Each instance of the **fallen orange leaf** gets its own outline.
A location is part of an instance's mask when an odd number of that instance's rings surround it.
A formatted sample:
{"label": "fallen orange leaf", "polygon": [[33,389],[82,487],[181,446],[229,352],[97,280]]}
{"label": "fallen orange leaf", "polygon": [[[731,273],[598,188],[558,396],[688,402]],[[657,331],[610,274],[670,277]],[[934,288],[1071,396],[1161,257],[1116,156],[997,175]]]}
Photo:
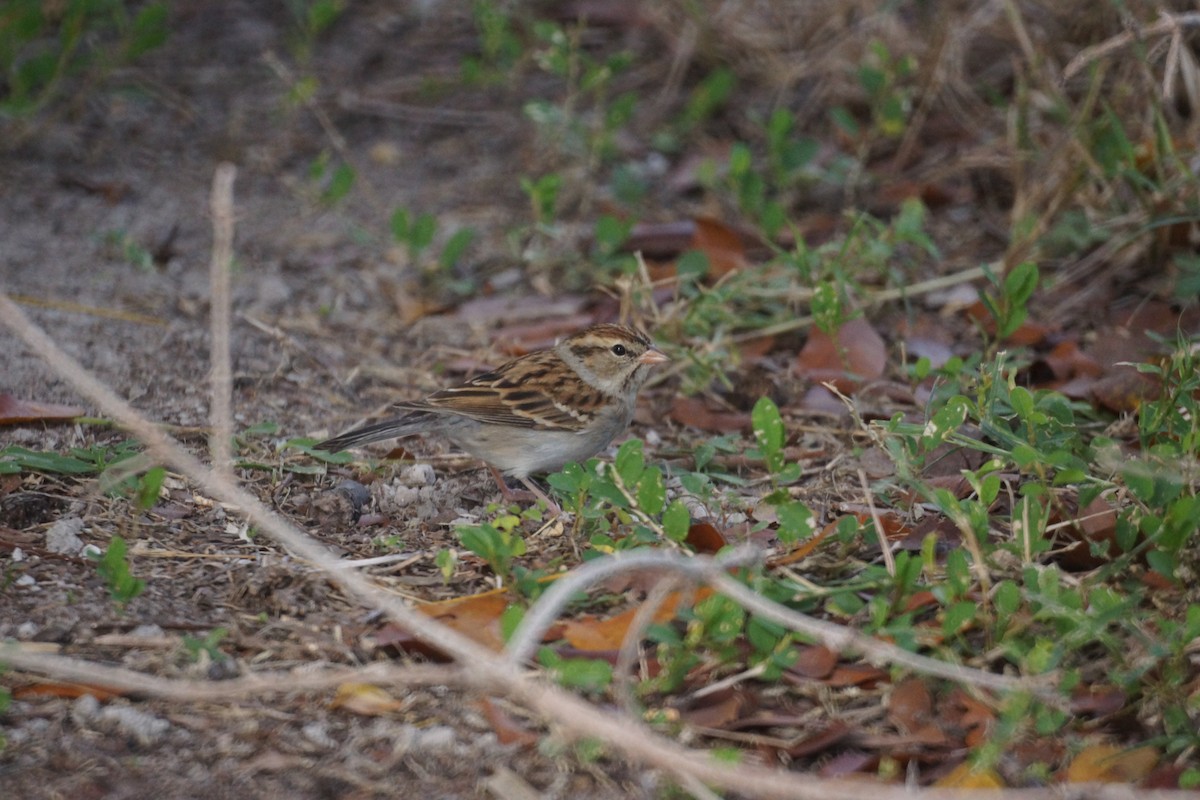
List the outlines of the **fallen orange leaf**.
{"label": "fallen orange leaf", "polygon": [[1091,782],[1116,783],[1136,783],[1148,775],[1158,763],[1159,755],[1153,747],[1145,746],[1131,749],[1127,749],[1105,744],[1089,746],[1076,755],[1067,769],[1066,781],[1074,783]]}
{"label": "fallen orange leaf", "polygon": [[382,688],[369,684],[352,682],[340,684],[329,708],[340,708],[364,716],[378,716],[399,710],[403,704]]}
{"label": "fallen orange leaf", "polygon": [[86,695],[90,695],[101,701],[106,701],[119,697],[125,696],[126,692],[120,690],[97,685],[85,684],[45,682],[22,687],[18,687],[12,690],[12,697],[20,699],[28,697],[45,696],[74,699]]}
{"label": "fallen orange leaf", "polygon": [[83,415],[85,411],[74,406],[23,400],[3,392],[0,396],[0,424],[21,424],[30,422],[50,420],[69,420]]}
{"label": "fallen orange leaf", "polygon": [[[594,616],[562,621],[562,635],[571,646],[584,651],[603,651],[619,649],[639,608],[635,607],[607,619],[599,619]],[[654,622],[659,624],[667,622],[674,618],[678,607],[685,594],[695,603],[713,594],[713,589],[701,588],[693,591],[671,593],[660,606],[653,618]]]}
{"label": "fallen orange leaf", "polygon": [[817,534],[807,540],[798,547],[790,552],[779,557],[768,559],[768,565],[773,567],[792,564],[802,560],[810,555],[820,543],[837,529],[836,521],[829,523]]}
{"label": "fallen orange leaf", "polygon": [[[506,589],[497,589],[491,591],[445,601],[424,603],[417,606],[420,611],[482,645],[498,652],[505,646],[500,631],[499,618],[509,604],[509,597]],[[445,654],[434,648],[423,643],[399,625],[389,624],[376,631],[373,637],[379,646],[393,647],[406,652],[418,652],[434,658],[446,658]]]}
{"label": "fallen orange leaf", "polygon": [[418,609],[439,622],[496,651],[501,651],[505,645],[500,631],[500,617],[511,601],[507,590],[497,589],[491,591],[452,600],[421,604]]}

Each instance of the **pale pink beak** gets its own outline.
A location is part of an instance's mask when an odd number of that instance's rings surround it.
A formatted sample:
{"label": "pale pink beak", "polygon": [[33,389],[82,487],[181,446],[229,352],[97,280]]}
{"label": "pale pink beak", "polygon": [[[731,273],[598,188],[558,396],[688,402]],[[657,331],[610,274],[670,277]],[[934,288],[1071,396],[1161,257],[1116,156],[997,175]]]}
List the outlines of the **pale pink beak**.
{"label": "pale pink beak", "polygon": [[638,358],[638,363],[645,365],[652,365],[671,361],[668,357],[658,349],[652,348],[646,351],[643,355]]}

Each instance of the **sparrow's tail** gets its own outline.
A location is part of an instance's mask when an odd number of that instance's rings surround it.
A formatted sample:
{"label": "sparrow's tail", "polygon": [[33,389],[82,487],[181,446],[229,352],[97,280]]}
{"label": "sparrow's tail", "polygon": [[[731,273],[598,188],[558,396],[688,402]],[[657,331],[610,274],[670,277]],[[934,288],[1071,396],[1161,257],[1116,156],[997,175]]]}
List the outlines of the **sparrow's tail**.
{"label": "sparrow's tail", "polygon": [[428,415],[418,412],[390,418],[354,429],[316,444],[313,448],[332,453],[337,452],[368,443],[407,436],[428,430]]}

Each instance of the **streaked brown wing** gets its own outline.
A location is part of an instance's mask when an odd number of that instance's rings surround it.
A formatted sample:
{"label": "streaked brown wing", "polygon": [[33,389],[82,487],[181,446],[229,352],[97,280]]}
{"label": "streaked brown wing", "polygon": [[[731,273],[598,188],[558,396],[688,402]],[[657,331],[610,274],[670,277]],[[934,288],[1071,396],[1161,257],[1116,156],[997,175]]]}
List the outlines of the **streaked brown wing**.
{"label": "streaked brown wing", "polygon": [[442,413],[453,413],[484,423],[536,429],[576,431],[585,426],[594,417],[591,412],[600,401],[598,397],[583,406],[588,412],[576,411],[539,387],[562,390],[562,381],[553,381],[553,373],[562,367],[561,361],[551,353],[539,352],[510,362],[491,372],[481,374],[461,385],[436,392],[423,401],[405,405],[414,410],[435,410]]}

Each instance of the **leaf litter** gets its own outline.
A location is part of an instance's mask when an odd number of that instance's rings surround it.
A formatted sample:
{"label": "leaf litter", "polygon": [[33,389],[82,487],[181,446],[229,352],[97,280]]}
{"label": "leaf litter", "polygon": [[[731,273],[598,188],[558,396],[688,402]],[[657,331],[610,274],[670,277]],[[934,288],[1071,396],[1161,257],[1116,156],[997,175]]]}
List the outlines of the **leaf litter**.
{"label": "leaf litter", "polygon": [[[2,484],[0,499],[15,550],[28,532],[42,533],[65,502],[90,521],[84,537],[101,546],[116,532],[138,542],[129,555],[148,592],[119,613],[105,600],[105,588],[89,564],[41,559],[29,572],[41,591],[17,598],[4,633],[29,641],[62,643],[78,657],[108,657],[97,640],[152,618],[178,646],[164,650],[132,649],[123,657],[139,668],[167,675],[188,673],[226,660],[188,650],[186,637],[223,627],[229,635],[211,648],[247,671],[266,664],[346,664],[381,656],[412,656],[404,641],[330,590],[327,582],[237,525],[233,511],[168,488],[164,502],[140,509],[131,495],[99,496],[84,481],[57,477],[96,469],[68,451],[97,444],[104,434],[24,433],[0,463],[19,465],[20,482]],[[981,746],[1005,711],[999,698],[845,659],[830,649],[802,644],[774,682],[743,672],[751,643],[738,639],[697,651],[675,686],[652,687],[640,700],[717,741],[742,741],[767,760],[828,775],[919,776],[935,786],[1006,787],[1052,752],[1056,779],[1152,784],[1163,755],[1156,747],[1124,748],[1155,728],[1099,670],[1085,671],[1073,710],[1079,716],[1074,753],[1051,734],[1034,735],[999,769],[962,763],[961,753]],[[411,376],[432,384],[454,371],[470,373],[504,356],[544,345],[563,332],[612,312],[605,299],[565,295],[486,298],[490,305],[405,304],[404,320],[428,332],[402,333],[369,282],[332,258],[326,286],[295,289],[274,306],[260,296],[289,343],[249,329],[238,400],[264,415],[284,419],[289,429],[312,432],[347,414],[354,388],[343,376],[364,359],[414,364],[412,372],[391,374],[378,396],[419,391]],[[839,536],[840,520],[867,525],[857,476],[865,435],[839,398],[811,394],[826,379],[854,402],[857,420],[901,418],[924,425],[925,399],[885,397],[872,409],[863,390],[882,377],[907,382],[898,336],[869,316],[842,323],[831,336],[812,326],[766,338],[756,355],[787,425],[787,460],[808,452],[802,479],[783,488],[817,508],[822,524],[815,536],[771,551],[770,567],[797,571],[824,602],[820,613],[860,625],[873,613],[861,598],[886,596],[876,581],[831,597],[819,591],[878,563],[879,544]],[[288,516],[309,522],[328,544],[364,560],[392,547],[426,555],[394,572],[373,566],[377,581],[499,648],[508,590],[487,590],[495,578],[487,564],[460,551],[449,580],[431,554],[456,545],[452,527],[487,520],[492,496],[466,461],[442,456],[439,442],[420,442],[417,454],[438,464],[436,487],[419,486],[384,466],[332,467],[321,479],[269,468],[244,470],[241,478]],[[1004,344],[1029,348],[1034,357],[1015,373],[1023,386],[1054,388],[1110,411],[1134,414],[1162,383],[1122,365],[1163,354],[1148,334],[1196,327],[1167,304],[1144,312],[1093,319],[1026,320]],[[255,759],[278,791],[312,793],[315,785],[282,774],[298,764],[342,788],[354,782],[379,787],[400,761],[382,729],[366,729],[340,713],[309,721],[312,697],[277,708],[257,705],[258,719],[213,757]],[[752,401],[716,385],[685,396],[672,384],[649,391],[637,428],[670,468],[695,469],[700,433],[731,437],[737,451],[748,447]],[[506,716],[417,690],[401,704],[369,686],[349,684],[327,706],[367,717],[449,720],[459,740],[486,733],[525,747],[525,778],[547,785],[554,770],[531,753],[533,740]],[[707,256],[706,287],[719,288],[762,263],[732,218],[685,213],[681,229],[639,230],[661,261],[653,280],[678,279],[675,257],[690,249]],[[747,511],[760,493],[762,460],[715,449],[708,463],[723,469],[722,500],[687,528],[687,544],[705,553],[739,537],[778,535],[777,517],[751,533]],[[1104,568],[1116,534],[1109,496],[1085,504],[1065,491],[1052,503],[1057,549],[1041,560],[1073,571]],[[933,542],[921,569],[952,571],[948,555],[968,532],[925,496],[879,494],[886,539],[910,543],[912,553]],[[586,610],[573,610],[546,638],[566,657],[591,649],[614,661],[645,587],[592,600]],[[980,348],[978,309],[942,316],[936,307],[917,317],[936,333],[907,352],[937,367]],[[638,669],[649,679],[670,670],[653,652],[671,637],[697,627],[706,592],[679,592],[663,604],[651,639],[639,644]],[[568,531],[525,518],[519,525],[529,549],[519,563],[555,571],[578,563],[582,546]],[[183,345],[153,372],[170,380],[169,397],[157,399],[164,416],[185,427],[203,419],[185,405],[199,359]],[[905,600],[913,628],[880,635],[920,635],[935,648],[951,636],[983,636],[979,630],[942,629],[951,604],[929,593]],[[341,506],[322,507],[313,497],[349,473],[367,485],[381,532],[365,532]],[[947,458],[958,447],[934,454],[918,470],[934,489],[945,478],[950,496],[963,501],[979,491],[960,475],[982,461]],[[461,791],[478,777],[460,763],[497,757],[484,749],[436,753],[431,738],[421,756],[449,769],[442,791]],[[890,207],[918,195],[934,208],[953,203],[962,187],[900,179],[879,199]],[[842,220],[814,207],[797,222],[813,245],[845,226]],[[11,422],[79,415],[73,407],[14,407]],[[293,457],[269,440],[246,448],[257,464],[278,465]],[[276,245],[310,266],[322,260],[311,243],[297,247]],[[208,717],[193,721],[187,734],[202,742],[219,727]],[[69,723],[65,704],[18,709]],[[1179,603],[1180,587],[1160,575],[1161,603]],[[112,765],[128,755],[119,743],[105,743],[100,759]],[[1013,499],[1000,493],[988,511],[1011,514]],[[805,425],[829,445],[800,446]],[[22,675],[21,700],[45,685]],[[124,772],[128,787],[149,781],[149,773]],[[331,332],[348,335],[341,345],[313,342]],[[964,590],[957,602],[984,602],[975,587]],[[319,759],[321,749],[342,753],[342,765]],[[330,317],[311,312],[315,302],[330,302]],[[995,478],[1016,489],[1019,478],[1001,473]],[[96,788],[85,775],[70,790]],[[88,603],[65,602],[79,591]]]}

